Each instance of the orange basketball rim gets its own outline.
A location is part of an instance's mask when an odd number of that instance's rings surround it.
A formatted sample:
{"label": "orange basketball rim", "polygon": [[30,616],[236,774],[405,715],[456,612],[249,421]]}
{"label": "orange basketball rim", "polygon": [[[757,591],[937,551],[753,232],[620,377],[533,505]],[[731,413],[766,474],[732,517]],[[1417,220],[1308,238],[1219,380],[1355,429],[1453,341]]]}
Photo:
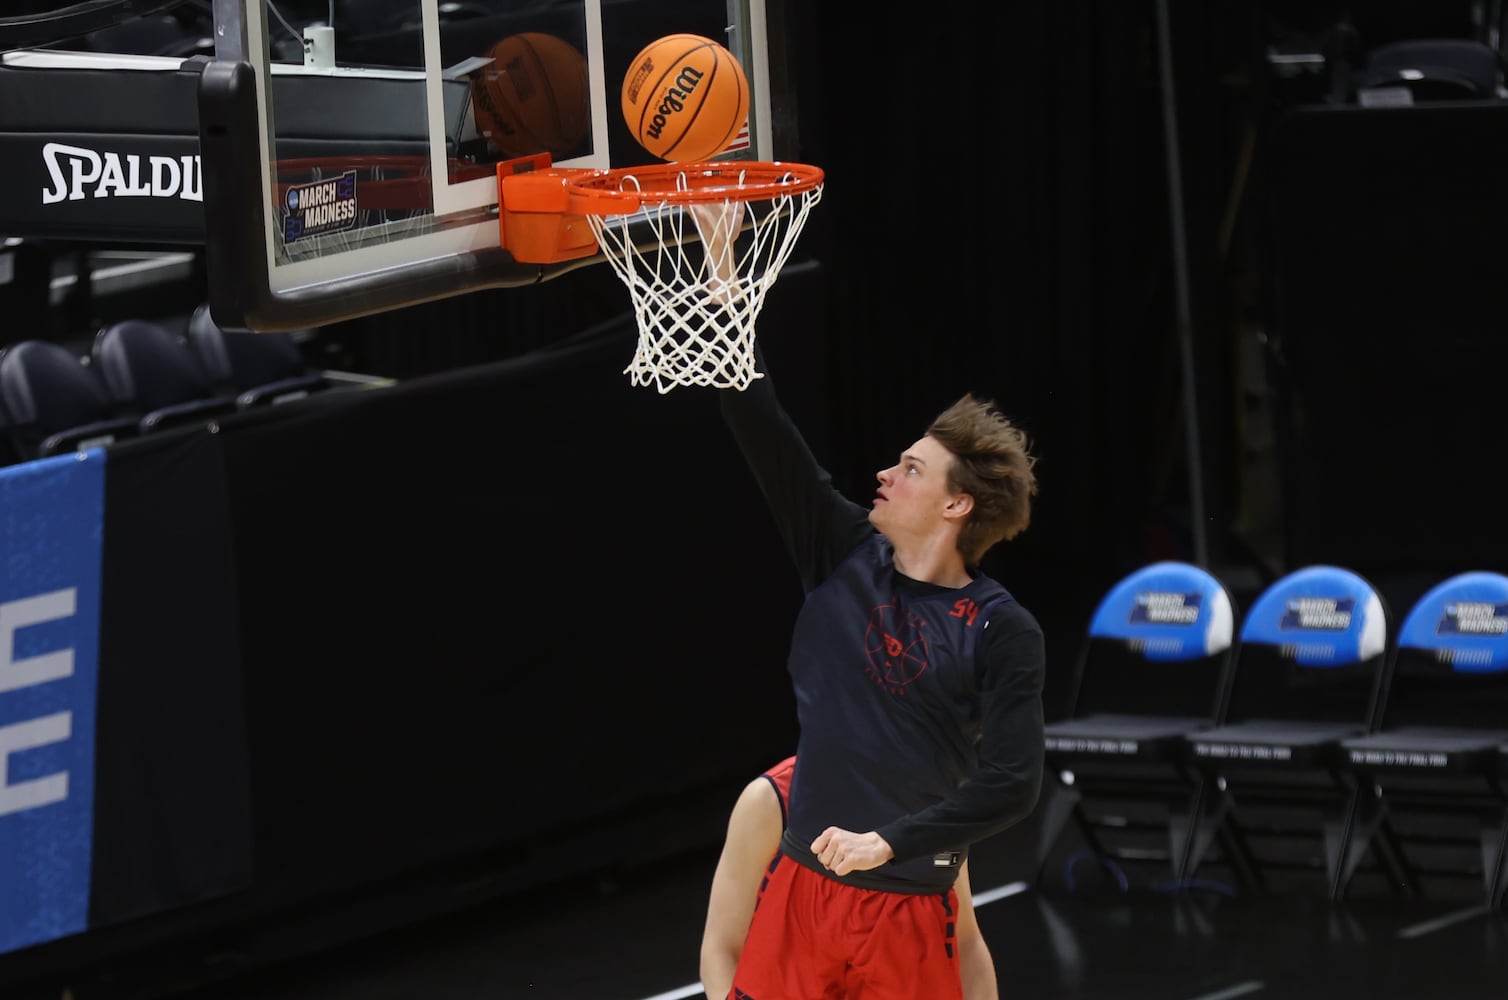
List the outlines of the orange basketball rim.
{"label": "orange basketball rim", "polygon": [[541,154],[498,163],[500,244],[522,263],[556,263],[594,254],[600,247],[584,217],[631,215],[649,206],[678,206],[775,200],[820,189],[826,175],[820,167],[799,163],[775,161],[720,161],[652,164],[601,170],[550,167],[548,155]]}

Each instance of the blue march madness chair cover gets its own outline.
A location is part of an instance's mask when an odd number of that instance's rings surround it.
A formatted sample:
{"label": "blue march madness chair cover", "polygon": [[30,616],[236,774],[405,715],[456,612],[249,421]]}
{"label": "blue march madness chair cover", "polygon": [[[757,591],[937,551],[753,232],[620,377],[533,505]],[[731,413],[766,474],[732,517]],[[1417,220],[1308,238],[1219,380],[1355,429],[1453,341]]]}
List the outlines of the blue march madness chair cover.
{"label": "blue march madness chair cover", "polygon": [[1318,875],[1331,898],[1339,898],[1351,874],[1344,859],[1346,835],[1361,806],[1357,787],[1344,762],[1341,741],[1374,731],[1392,660],[1389,615],[1384,599],[1368,581],[1346,569],[1319,564],[1288,573],[1258,595],[1244,619],[1235,652],[1229,701],[1223,725],[1189,735],[1184,750],[1189,765],[1220,789],[1197,820],[1189,873],[1208,873],[1209,849],[1216,835],[1222,835],[1230,874],[1243,888],[1273,890],[1312,888]]}
{"label": "blue march madness chair cover", "polygon": [[1078,862],[1092,858],[1096,872],[1110,874],[1124,887],[1141,875],[1157,883],[1182,876],[1190,823],[1202,794],[1201,777],[1187,769],[1179,752],[1184,735],[1214,726],[1220,720],[1228,682],[1236,610],[1228,589],[1209,572],[1187,563],[1167,561],[1149,565],[1120,580],[1101,600],[1090,621],[1076,661],[1066,718],[1046,725],[1047,784],[1044,789],[1038,862],[1039,874],[1050,877],[1059,868],[1070,889],[1078,886]]}
{"label": "blue march madness chair cover", "polygon": [[1455,896],[1490,901],[1502,877],[1508,810],[1500,768],[1502,745],[1508,741],[1508,577],[1494,572],[1467,572],[1440,583],[1417,600],[1399,630],[1393,677],[1378,732],[1342,741],[1347,765],[1356,773],[1358,782],[1382,790],[1378,822],[1355,830],[1351,851],[1389,849],[1403,858],[1406,889],[1426,896]]}

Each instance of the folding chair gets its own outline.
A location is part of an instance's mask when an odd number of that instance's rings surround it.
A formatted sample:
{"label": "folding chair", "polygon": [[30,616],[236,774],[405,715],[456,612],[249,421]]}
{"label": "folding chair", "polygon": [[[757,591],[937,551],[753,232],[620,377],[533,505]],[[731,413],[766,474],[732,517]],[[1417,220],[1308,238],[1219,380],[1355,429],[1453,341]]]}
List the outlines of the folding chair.
{"label": "folding chair", "polygon": [[1401,857],[1408,888],[1424,896],[1465,894],[1491,904],[1501,879],[1508,828],[1508,797],[1504,790],[1501,747],[1508,741],[1508,576],[1489,572],[1468,572],[1444,580],[1417,601],[1400,628],[1392,680],[1378,732],[1341,742],[1358,783],[1379,788],[1381,811],[1374,824],[1356,829],[1350,848],[1355,853],[1383,845]]}
{"label": "folding chair", "polygon": [[1049,872],[1049,862],[1061,854],[1065,883],[1075,889],[1075,867],[1085,857],[1129,887],[1130,874],[1159,882],[1183,876],[1191,818],[1203,792],[1198,774],[1189,773],[1177,751],[1185,734],[1217,724],[1229,676],[1235,605],[1226,587],[1207,571],[1189,564],[1167,561],[1146,566],[1117,583],[1100,602],[1090,622],[1076,662],[1066,718],[1046,725],[1046,760],[1049,777],[1040,812],[1039,873]]}
{"label": "folding chair", "polygon": [[1374,732],[1392,660],[1388,611],[1383,597],[1369,582],[1347,569],[1312,565],[1287,574],[1260,593],[1245,617],[1235,650],[1229,701],[1223,725],[1188,735],[1184,747],[1185,761],[1215,787],[1196,820],[1188,872],[1198,875],[1215,837],[1236,854],[1230,866],[1246,890],[1301,889],[1321,873],[1330,899],[1341,897],[1355,868],[1345,851],[1350,830],[1364,804],[1352,771],[1345,767],[1341,740]]}

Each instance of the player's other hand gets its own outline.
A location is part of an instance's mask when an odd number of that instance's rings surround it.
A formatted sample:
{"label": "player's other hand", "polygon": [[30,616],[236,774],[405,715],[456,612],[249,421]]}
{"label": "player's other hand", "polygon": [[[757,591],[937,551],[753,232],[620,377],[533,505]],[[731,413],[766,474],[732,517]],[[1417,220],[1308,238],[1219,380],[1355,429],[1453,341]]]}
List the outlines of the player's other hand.
{"label": "player's other hand", "polygon": [[813,841],[811,849],[821,863],[835,874],[841,876],[857,871],[871,870],[887,863],[895,856],[889,844],[877,832],[857,833],[830,826]]}

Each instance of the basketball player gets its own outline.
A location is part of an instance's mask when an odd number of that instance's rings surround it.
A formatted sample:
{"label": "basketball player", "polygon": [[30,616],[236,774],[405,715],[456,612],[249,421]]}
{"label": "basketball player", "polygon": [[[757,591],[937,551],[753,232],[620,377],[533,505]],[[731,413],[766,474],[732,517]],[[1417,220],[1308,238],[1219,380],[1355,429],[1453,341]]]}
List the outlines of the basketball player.
{"label": "basketball player", "polygon": [[[750,1000],[917,1000],[959,1000],[961,991],[955,933],[959,912],[955,883],[970,846],[1029,816],[1040,792],[1044,751],[1042,691],[1045,671],[1044,634],[1033,615],[979,567],[989,549],[1026,529],[1036,491],[1035,462],[1025,434],[989,402],[967,394],[941,413],[893,465],[877,472],[877,489],[867,509],[839,493],[779,401],[762,358],[763,376],[741,391],[721,390],[720,408],[775,518],[807,595],[795,622],[788,659],[801,724],[785,832],[764,880],[734,976],[731,997]],[[739,295],[734,253],[742,206],[704,205],[691,209],[706,250],[707,292],[717,299]]]}
{"label": "basketball player", "polygon": [[[731,812],[725,843],[714,874],[702,944],[701,979],[707,997],[722,1000],[729,996],[735,968],[754,912],[759,886],[772,859],[776,856],[785,823],[786,807],[795,757],[787,758],[747,784]],[[974,912],[967,862],[961,863],[956,884],[958,906],[957,937],[963,1000],[999,1000],[998,986],[992,957],[983,938]]]}

